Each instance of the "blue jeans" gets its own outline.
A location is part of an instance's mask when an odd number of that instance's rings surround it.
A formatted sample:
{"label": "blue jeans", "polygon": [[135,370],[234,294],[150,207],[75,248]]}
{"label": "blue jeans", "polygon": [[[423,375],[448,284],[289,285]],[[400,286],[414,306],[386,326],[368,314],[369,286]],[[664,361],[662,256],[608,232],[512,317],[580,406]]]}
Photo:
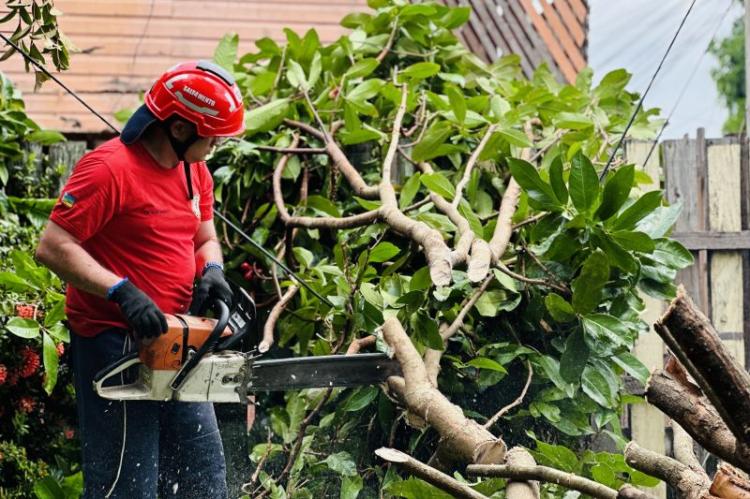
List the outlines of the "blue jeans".
{"label": "blue jeans", "polygon": [[114,401],[101,398],[93,390],[93,378],[97,372],[133,349],[134,345],[123,330],[112,328],[90,339],[71,333],[71,350],[83,459],[84,499],[121,498],[133,499],[148,498],[199,498],[214,499],[227,497],[225,458],[212,403],[161,402],[151,401]]}

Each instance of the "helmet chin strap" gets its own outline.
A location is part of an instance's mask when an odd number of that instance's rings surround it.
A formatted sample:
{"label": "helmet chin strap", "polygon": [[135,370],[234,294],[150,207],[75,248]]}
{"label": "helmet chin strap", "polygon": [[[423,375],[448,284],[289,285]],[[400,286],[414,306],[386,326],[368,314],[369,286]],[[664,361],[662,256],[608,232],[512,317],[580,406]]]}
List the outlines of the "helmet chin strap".
{"label": "helmet chin strap", "polygon": [[185,154],[187,151],[200,137],[197,133],[193,132],[193,134],[184,141],[180,141],[171,134],[171,121],[167,119],[162,125],[170,144],[179,161],[183,162],[187,186],[188,200],[192,201],[193,197],[193,192],[191,174],[191,164],[185,160]]}

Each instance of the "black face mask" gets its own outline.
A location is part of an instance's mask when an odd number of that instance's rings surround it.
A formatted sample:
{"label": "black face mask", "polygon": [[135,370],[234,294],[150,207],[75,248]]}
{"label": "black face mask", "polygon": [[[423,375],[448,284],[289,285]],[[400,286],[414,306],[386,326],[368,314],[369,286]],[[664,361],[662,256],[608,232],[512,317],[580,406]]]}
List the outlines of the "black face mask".
{"label": "black face mask", "polygon": [[200,139],[200,137],[194,130],[192,133],[186,140],[180,141],[172,135],[171,128],[171,124],[176,120],[173,117],[161,123],[163,128],[171,146],[179,161],[182,161],[184,167],[187,186],[188,200],[192,201],[193,194],[190,163],[185,160],[185,154],[192,145]]}

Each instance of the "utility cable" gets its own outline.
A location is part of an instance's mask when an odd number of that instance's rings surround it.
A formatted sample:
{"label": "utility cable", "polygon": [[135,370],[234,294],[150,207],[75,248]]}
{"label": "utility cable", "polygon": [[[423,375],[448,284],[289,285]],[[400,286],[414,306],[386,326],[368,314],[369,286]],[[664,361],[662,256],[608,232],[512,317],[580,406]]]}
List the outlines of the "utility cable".
{"label": "utility cable", "polygon": [[695,76],[705,56],[709,52],[710,47],[716,36],[726,17],[731,10],[734,4],[734,0],[728,0],[728,5],[716,26],[708,43],[705,49],[701,54],[690,75],[683,86],[680,93],[661,128],[660,129],[643,163],[646,166],[659,141],[664,131],[669,124],[671,119]]}
{"label": "utility cable", "polygon": [[667,48],[646,89],[642,95],[637,105],[615,147],[612,152],[606,165],[599,177],[600,181],[604,179],[614,159],[617,152],[621,146],[627,133],[632,125],[637,115],[641,109],[645,98],[662,67],[676,40],[697,0],[692,1]]}
{"label": "utility cable", "polygon": [[[333,309],[334,307],[333,303],[324,297],[318,292],[308,283],[294,272],[274,255],[244,232],[220,213],[215,207],[212,212],[235,230],[242,236],[252,245],[285,271],[301,285],[307,289],[314,295]],[[43,66],[2,33],[0,33],[0,37],[4,40],[27,60],[61,87],[96,116],[118,135],[120,135],[120,130],[113,125],[89,105],[72,90],[66,86],[63,82],[52,74]]]}

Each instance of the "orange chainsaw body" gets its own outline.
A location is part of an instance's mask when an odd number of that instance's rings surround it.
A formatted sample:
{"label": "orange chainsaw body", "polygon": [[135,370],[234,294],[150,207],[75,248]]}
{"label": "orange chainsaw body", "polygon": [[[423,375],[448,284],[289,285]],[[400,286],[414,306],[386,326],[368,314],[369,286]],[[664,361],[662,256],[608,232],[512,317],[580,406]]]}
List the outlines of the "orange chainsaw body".
{"label": "orange chainsaw body", "polygon": [[[176,371],[180,369],[187,358],[189,347],[197,351],[208,338],[216,324],[216,319],[184,315],[165,314],[168,327],[167,332],[156,338],[144,341],[139,346],[139,358],[143,364],[152,370],[159,370]],[[227,327],[220,337],[223,338],[231,335],[232,331]]]}

